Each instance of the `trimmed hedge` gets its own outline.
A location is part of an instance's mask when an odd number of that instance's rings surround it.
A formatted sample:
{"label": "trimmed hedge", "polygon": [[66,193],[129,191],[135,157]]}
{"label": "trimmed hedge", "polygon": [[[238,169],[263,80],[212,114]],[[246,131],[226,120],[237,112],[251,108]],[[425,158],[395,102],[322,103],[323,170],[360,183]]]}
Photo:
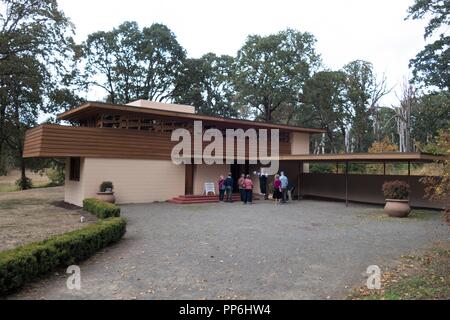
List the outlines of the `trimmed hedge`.
{"label": "trimmed hedge", "polygon": [[104,219],[112,217],[119,217],[120,215],[120,207],[114,204],[109,203],[93,198],[88,198],[83,201],[83,209],[95,215],[100,219]]}
{"label": "trimmed hedge", "polygon": [[59,267],[66,267],[83,260],[91,256],[101,249],[119,240],[126,233],[126,221],[122,218],[109,218],[111,219],[101,220],[94,224],[90,225],[85,228],[50,238],[47,240],[22,246],[11,250],[0,252],[0,296],[20,288],[26,283]]}

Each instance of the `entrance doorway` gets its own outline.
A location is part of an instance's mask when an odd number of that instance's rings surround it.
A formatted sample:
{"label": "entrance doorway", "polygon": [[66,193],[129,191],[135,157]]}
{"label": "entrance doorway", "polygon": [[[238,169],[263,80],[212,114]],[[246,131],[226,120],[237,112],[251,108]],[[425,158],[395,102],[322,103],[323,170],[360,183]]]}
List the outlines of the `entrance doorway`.
{"label": "entrance doorway", "polygon": [[186,164],[185,167],[185,195],[193,195],[194,191],[194,175],[195,165],[191,164]]}

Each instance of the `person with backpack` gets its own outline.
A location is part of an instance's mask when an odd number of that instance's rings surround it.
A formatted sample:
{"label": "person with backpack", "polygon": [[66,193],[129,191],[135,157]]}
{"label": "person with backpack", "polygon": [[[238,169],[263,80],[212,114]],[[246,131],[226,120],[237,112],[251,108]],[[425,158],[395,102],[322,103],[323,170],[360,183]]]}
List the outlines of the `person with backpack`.
{"label": "person with backpack", "polygon": [[232,199],[234,182],[231,173],[229,173],[224,183],[225,187],[226,197],[226,202],[233,202]]}

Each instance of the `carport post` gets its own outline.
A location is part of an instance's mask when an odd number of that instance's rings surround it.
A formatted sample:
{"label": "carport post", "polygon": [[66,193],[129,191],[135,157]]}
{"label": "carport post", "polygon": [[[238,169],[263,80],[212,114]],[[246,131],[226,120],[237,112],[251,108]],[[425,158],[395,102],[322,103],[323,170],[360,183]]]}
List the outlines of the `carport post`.
{"label": "carport post", "polygon": [[[408,183],[411,187],[411,161],[408,161]],[[412,190],[410,190],[410,199],[412,199],[411,193],[412,195]]]}
{"label": "carport post", "polygon": [[300,161],[298,163],[298,172],[297,187],[298,199],[296,200],[300,200],[301,198],[301,176],[303,172],[303,163],[304,162]]}
{"label": "carport post", "polygon": [[346,194],[345,198],[346,202],[346,207],[348,207],[348,178],[349,164],[347,160],[345,163],[345,190],[346,188],[345,192]]}

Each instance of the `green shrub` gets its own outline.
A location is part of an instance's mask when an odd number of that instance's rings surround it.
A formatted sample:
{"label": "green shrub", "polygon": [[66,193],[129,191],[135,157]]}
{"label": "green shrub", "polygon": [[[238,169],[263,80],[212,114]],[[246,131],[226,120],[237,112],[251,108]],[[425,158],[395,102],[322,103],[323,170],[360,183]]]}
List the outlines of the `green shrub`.
{"label": "green shrub", "polygon": [[327,173],[334,173],[336,170],[336,166],[331,164],[311,163],[313,164],[310,164],[309,172],[312,173],[318,173],[322,174]]}
{"label": "green shrub", "polygon": [[114,204],[109,203],[93,198],[88,198],[83,201],[83,209],[95,215],[100,219],[104,219],[112,217],[119,217],[120,215],[120,207]]}
{"label": "green shrub", "polygon": [[51,182],[47,185],[50,186],[60,186],[64,185],[65,181],[65,175],[64,168],[60,167],[54,167],[56,168],[51,168],[47,169],[46,174],[50,181]]}
{"label": "green shrub", "polygon": [[83,260],[89,257],[101,249],[119,240],[126,233],[126,221],[122,218],[110,218],[112,219],[101,220],[95,224],[90,225],[85,228],[54,237],[44,241],[30,244],[0,253],[0,296],[21,288],[26,283],[53,270],[58,267],[66,267]]}
{"label": "green shrub", "polygon": [[386,199],[391,199],[404,200],[408,199],[410,192],[410,188],[409,184],[403,181],[396,180],[396,181],[385,182],[382,187],[382,190]]}
{"label": "green shrub", "polygon": [[17,187],[21,190],[27,190],[32,188],[33,186],[32,180],[30,178],[26,177],[22,178],[19,178],[15,183]]}
{"label": "green shrub", "polygon": [[109,181],[106,181],[102,182],[99,188],[100,192],[106,192],[108,190],[112,191],[113,189],[113,183]]}

